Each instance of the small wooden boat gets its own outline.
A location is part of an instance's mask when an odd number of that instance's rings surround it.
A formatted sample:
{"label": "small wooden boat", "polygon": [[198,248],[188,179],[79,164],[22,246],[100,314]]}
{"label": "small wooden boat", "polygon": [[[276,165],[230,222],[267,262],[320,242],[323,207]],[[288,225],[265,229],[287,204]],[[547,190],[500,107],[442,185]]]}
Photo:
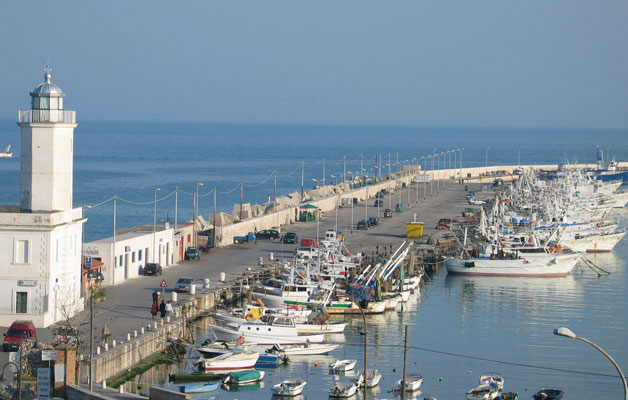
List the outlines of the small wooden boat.
{"label": "small wooden boat", "polygon": [[289,378],[275,385],[271,388],[273,395],[278,396],[286,396],[291,397],[300,395],[307,383],[305,380],[299,377],[300,378]]}
{"label": "small wooden boat", "polygon": [[210,374],[198,373],[191,374],[169,374],[169,380],[175,384],[184,383],[195,383],[202,382],[215,381],[220,380],[220,376]]}
{"label": "small wooden boat", "polygon": [[274,345],[269,351],[277,353],[277,352],[282,353],[288,356],[295,355],[318,355],[327,354],[340,346],[337,344],[313,344],[307,343],[304,345],[282,346],[278,345]]}
{"label": "small wooden boat", "polygon": [[489,384],[483,384],[470,389],[466,393],[466,400],[493,400],[499,393],[498,387],[494,382]]}
{"label": "small wooden boat", "polygon": [[561,390],[556,388],[544,388],[539,391],[532,396],[536,400],[560,400],[563,398],[564,394],[565,393]]}
{"label": "small wooden boat", "polygon": [[232,353],[230,352],[214,358],[206,359],[200,356],[198,363],[200,371],[214,373],[223,373],[239,371],[250,369],[253,369],[256,362],[259,357],[259,353],[248,352]]}
{"label": "small wooden boat", "polygon": [[259,382],[263,380],[265,373],[266,372],[254,370],[248,371],[230,372],[223,380],[222,384],[239,385],[245,385]]}
{"label": "small wooden boat", "polygon": [[[378,386],[382,378],[382,374],[376,369],[367,369],[366,378],[366,382],[367,388],[372,388]],[[354,381],[358,387],[363,387],[365,381],[364,374],[360,371],[359,370],[354,380]]]}
{"label": "small wooden boat", "polygon": [[[414,392],[419,391],[423,380],[421,375],[412,375],[406,377],[405,382],[405,392]],[[400,379],[394,383],[393,387],[393,391],[397,392],[401,392],[403,379]]]}
{"label": "small wooden boat", "polygon": [[501,393],[496,397],[492,400],[518,400],[518,394],[513,392],[504,392],[506,393]]}
{"label": "small wooden boat", "polygon": [[353,370],[357,362],[357,360],[353,359],[346,359],[344,360],[337,360],[329,365],[329,369],[331,374]]}
{"label": "small wooden boat", "polygon": [[504,379],[500,374],[490,372],[492,373],[485,373],[481,375],[479,379],[479,385],[494,383],[496,384],[499,390],[503,390],[504,384]]}
{"label": "small wooden boat", "polygon": [[200,393],[212,391],[218,389],[219,385],[219,382],[210,382],[205,384],[198,384],[196,385],[192,384],[178,386],[181,393]]}
{"label": "small wooden boat", "polygon": [[353,382],[347,381],[349,382],[339,382],[335,383],[334,387],[330,389],[329,396],[331,398],[347,398],[355,395],[357,391],[357,386]]}

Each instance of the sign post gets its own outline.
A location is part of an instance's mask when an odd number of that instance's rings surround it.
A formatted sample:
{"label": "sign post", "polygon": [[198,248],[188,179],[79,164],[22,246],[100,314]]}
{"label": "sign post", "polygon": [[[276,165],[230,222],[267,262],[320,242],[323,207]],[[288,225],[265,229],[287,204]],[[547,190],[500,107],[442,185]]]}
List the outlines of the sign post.
{"label": "sign post", "polygon": [[85,267],[87,268],[91,268],[92,266],[92,257],[90,256],[85,256]]}
{"label": "sign post", "polygon": [[167,284],[165,279],[162,279],[160,286],[162,289],[162,299],[165,299],[165,288],[167,288]]}

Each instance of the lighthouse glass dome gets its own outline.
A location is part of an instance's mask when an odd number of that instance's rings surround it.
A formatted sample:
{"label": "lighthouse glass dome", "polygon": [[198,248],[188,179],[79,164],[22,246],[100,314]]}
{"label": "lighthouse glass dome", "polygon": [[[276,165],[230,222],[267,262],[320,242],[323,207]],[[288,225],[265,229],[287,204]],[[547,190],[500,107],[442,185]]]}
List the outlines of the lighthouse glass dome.
{"label": "lighthouse glass dome", "polygon": [[59,86],[51,82],[50,68],[46,68],[45,81],[38,85],[30,94],[32,99],[31,106],[33,110],[63,110],[63,100],[65,95]]}

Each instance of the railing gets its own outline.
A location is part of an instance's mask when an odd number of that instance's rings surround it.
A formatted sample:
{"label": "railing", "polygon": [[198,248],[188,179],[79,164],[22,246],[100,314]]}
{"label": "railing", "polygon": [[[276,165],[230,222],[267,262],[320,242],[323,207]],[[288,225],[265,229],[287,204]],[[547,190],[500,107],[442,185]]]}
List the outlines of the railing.
{"label": "railing", "polygon": [[61,123],[76,124],[76,111],[60,110],[19,110],[18,119],[18,123]]}

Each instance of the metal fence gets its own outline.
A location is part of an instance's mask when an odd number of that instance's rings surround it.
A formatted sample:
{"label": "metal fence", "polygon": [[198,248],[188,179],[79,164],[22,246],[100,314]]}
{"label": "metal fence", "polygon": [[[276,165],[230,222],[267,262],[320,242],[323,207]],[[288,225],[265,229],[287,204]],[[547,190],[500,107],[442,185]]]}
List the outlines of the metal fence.
{"label": "metal fence", "polygon": [[19,123],[65,123],[72,124],[76,123],[76,112],[67,110],[19,110],[18,119]]}

